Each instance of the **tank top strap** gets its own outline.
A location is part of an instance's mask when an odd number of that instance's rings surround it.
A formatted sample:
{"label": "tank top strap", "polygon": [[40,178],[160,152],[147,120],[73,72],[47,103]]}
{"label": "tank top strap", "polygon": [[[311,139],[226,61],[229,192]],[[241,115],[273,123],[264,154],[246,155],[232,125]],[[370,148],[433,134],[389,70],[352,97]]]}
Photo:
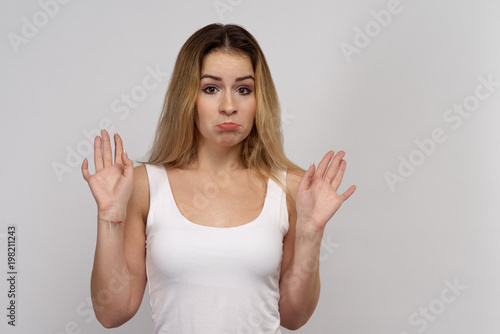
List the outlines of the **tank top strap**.
{"label": "tank top strap", "polygon": [[[147,171],[149,183],[150,205],[146,229],[146,233],[157,231],[159,224],[167,224],[170,226],[176,225],[186,227],[185,218],[179,211],[174,199],[165,167],[162,165],[146,164],[145,166]],[[266,219],[274,225],[275,223],[283,236],[288,232],[288,213],[286,199],[286,194],[274,180],[269,179],[267,183],[267,188],[265,202],[259,219]],[[278,177],[286,183],[286,170],[281,170]]]}
{"label": "tank top strap", "polygon": [[172,209],[169,200],[169,194],[168,181],[165,169],[163,165],[145,164],[147,172],[149,185],[149,194],[150,204],[146,227],[146,234],[153,234],[158,228],[158,224],[167,217],[172,217]]}

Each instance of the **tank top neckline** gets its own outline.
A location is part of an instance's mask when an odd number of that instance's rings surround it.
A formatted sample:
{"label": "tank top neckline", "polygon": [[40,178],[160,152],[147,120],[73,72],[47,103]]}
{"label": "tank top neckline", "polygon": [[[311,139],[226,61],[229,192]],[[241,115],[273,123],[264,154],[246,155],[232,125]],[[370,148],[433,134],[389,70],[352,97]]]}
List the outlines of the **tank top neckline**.
{"label": "tank top neckline", "polygon": [[256,218],[249,222],[245,223],[241,225],[225,227],[214,226],[204,225],[197,223],[193,222],[183,215],[176,203],[170,183],[166,169],[164,166],[161,166],[163,170],[165,179],[167,184],[168,191],[168,195],[175,210],[183,222],[193,227],[198,227],[203,229],[224,230],[243,228],[249,226],[253,226],[263,219],[261,219],[267,209],[268,204],[270,195],[270,189],[271,183],[269,177],[267,180],[266,196],[265,197],[263,206],[259,214]]}

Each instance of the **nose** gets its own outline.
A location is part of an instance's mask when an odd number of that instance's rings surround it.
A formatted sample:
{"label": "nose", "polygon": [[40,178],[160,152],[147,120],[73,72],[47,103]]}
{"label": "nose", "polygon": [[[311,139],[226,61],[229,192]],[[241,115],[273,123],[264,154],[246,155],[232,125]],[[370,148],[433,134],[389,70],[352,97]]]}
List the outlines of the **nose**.
{"label": "nose", "polygon": [[236,112],[237,111],[236,102],[233,96],[231,91],[226,91],[222,94],[221,98],[220,107],[220,112],[230,115]]}

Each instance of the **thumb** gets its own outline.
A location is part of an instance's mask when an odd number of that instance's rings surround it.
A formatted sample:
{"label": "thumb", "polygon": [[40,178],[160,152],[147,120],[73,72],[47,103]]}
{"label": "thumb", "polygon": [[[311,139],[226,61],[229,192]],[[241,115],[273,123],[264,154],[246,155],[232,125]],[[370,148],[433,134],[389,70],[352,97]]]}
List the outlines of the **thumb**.
{"label": "thumb", "polygon": [[314,162],[312,162],[309,168],[304,175],[300,182],[298,186],[298,191],[303,190],[308,190],[312,181],[312,177],[313,177],[315,171],[315,167]]}
{"label": "thumb", "polygon": [[133,176],[133,162],[128,156],[128,155],[125,150],[124,150],[121,157],[124,164],[124,175],[127,179],[131,179]]}

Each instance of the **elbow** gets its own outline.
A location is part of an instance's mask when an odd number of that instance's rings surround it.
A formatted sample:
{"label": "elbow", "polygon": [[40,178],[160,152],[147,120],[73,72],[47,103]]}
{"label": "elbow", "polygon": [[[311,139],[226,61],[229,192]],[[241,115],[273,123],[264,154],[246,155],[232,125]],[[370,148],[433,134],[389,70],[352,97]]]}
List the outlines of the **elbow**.
{"label": "elbow", "polygon": [[105,328],[108,329],[116,328],[124,324],[117,321],[114,321],[111,319],[100,318],[99,317],[97,318],[98,322]]}
{"label": "elbow", "polygon": [[297,309],[289,308],[288,304],[286,308],[283,304],[280,312],[281,320],[281,324],[280,325],[288,330],[294,331],[299,329],[305,325],[309,321],[313,314],[315,310],[317,304],[317,300],[307,307],[302,307]]}
{"label": "elbow", "polygon": [[119,326],[112,324],[113,323],[100,322],[103,327],[107,329],[111,329],[119,327]]}
{"label": "elbow", "polygon": [[283,324],[281,326],[288,330],[293,331],[295,331],[301,328],[303,326],[294,326],[296,325],[291,326]]}
{"label": "elbow", "polygon": [[132,316],[129,314],[119,316],[118,314],[104,314],[96,312],[95,311],[96,318],[98,321],[103,327],[107,329],[111,329],[119,327],[128,321]]}
{"label": "elbow", "polygon": [[288,330],[293,331],[295,331],[299,329],[305,325],[307,323],[308,319],[291,319],[293,320],[285,321],[281,320],[281,326]]}
{"label": "elbow", "polygon": [[93,308],[95,316],[98,321],[104,328],[109,329],[116,328],[121,326],[130,320],[137,312],[139,307],[135,307],[130,305],[127,306],[125,302],[120,305],[113,304],[112,306],[109,302],[107,305],[96,303],[95,299],[92,299],[93,304]]}

